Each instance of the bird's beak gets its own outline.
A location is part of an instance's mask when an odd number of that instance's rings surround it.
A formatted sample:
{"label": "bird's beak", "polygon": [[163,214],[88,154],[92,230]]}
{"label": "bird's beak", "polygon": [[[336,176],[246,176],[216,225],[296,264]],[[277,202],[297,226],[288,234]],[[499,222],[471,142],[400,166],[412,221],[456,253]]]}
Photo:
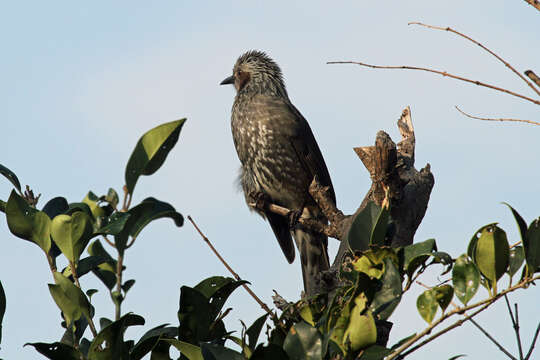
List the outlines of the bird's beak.
{"label": "bird's beak", "polygon": [[234,75],[232,75],[228,77],[223,80],[220,84],[220,85],[233,84],[235,80]]}

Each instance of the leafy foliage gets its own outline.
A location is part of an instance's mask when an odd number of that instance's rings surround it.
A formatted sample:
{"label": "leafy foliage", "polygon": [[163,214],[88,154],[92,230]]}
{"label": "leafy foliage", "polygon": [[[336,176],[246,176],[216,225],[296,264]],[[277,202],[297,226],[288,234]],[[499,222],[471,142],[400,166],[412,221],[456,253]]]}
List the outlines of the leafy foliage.
{"label": "leafy foliage", "polygon": [[[141,359],[149,354],[153,360],[170,359],[170,348],[178,349],[181,360],[348,359],[378,360],[390,356],[416,338],[414,334],[388,347],[379,330],[399,305],[403,295],[428,267],[442,265],[440,277],[449,277],[443,282],[424,291],[417,299],[418,314],[429,324],[447,315],[454,295],[466,306],[477,293],[479,284],[484,284],[494,297],[497,293],[497,284],[505,272],[511,278],[523,267],[521,280],[530,278],[540,270],[540,219],[534,220],[528,227],[516,210],[509,206],[519,227],[522,245],[510,248],[504,231],[494,223],[480,228],[469,242],[467,252],[456,259],[438,249],[435,239],[431,239],[401,248],[387,247],[393,224],[389,207],[369,203],[355,217],[345,240],[349,247],[349,252],[338,273],[338,286],[329,292],[288,304],[279,316],[275,313],[262,315],[238,336],[227,330],[223,320],[231,309],[224,308],[227,300],[234,291],[248,282],[220,276],[209,277],[193,287],[181,286],[176,325],[162,324],[149,330],[137,341],[124,339],[127,328],[146,324],[141,315],[121,312],[121,305],[136,280],[123,280],[124,254],[134,243],[141,231],[152,221],[166,217],[172,219],[177,227],[182,227],[184,219],[171,204],[149,197],[130,208],[131,195],[140,176],[154,174],[162,165],[177,142],[185,119],[161,125],[145,133],[138,142],[126,166],[125,175],[126,184],[122,206],[117,192],[112,187],[102,196],[89,191],[80,202],[69,203],[64,197],[52,198],[40,211],[22,195],[19,181],[12,171],[0,164],[0,172],[15,187],[7,202],[0,201],[0,210],[5,213],[9,229],[13,235],[37,245],[42,250],[55,281],[47,286],[62,315],[62,326],[67,329],[60,342],[27,344],[49,359]],[[99,319],[100,331],[96,329],[91,298],[98,290],[81,288],[78,278],[93,273],[105,285],[115,308],[115,320]],[[6,298],[0,282],[0,341]],[[67,259],[69,265],[60,272],[56,268],[55,258],[61,255]],[[266,324],[267,339],[260,340]],[[438,308],[443,316],[437,319]]]}

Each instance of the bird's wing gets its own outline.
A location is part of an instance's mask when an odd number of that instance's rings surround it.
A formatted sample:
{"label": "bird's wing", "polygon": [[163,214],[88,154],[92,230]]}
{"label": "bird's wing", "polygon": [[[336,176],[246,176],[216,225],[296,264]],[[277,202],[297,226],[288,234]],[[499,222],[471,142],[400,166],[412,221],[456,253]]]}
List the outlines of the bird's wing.
{"label": "bird's wing", "polygon": [[292,103],[287,99],[262,95],[257,95],[251,101],[252,111],[256,111],[257,115],[276,123],[281,135],[288,138],[297,155],[299,161],[313,179],[316,175],[321,185],[329,187],[330,194],[335,203],[335,194],[328,170],[321,152],[310,127],[307,121]]}

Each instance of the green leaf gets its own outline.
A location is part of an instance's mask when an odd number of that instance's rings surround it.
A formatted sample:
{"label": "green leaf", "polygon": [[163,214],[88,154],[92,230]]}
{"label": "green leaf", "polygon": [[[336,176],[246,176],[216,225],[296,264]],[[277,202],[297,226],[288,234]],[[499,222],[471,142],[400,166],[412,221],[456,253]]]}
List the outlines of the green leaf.
{"label": "green leaf", "polygon": [[408,336],[398,341],[398,342],[393,345],[392,344],[391,350],[395,350],[405,343],[411,339],[416,336],[416,333],[413,334]]}
{"label": "green leaf", "polygon": [[437,249],[435,239],[428,239],[428,240],[418,243],[406,246],[399,250],[399,254],[404,271],[411,277],[414,273],[418,267],[422,266],[425,262],[432,254]]}
{"label": "green leaf", "polygon": [[464,354],[459,354],[461,355],[456,355],[448,359],[449,360],[455,360],[459,358],[467,356]]}
{"label": "green leaf", "polygon": [[526,237],[527,230],[527,226],[525,221],[517,211],[511,206],[507,203],[503,202],[503,204],[507,206],[511,211],[515,219],[519,229],[522,242]]}
{"label": "green leaf", "polygon": [[207,341],[209,336],[209,329],[214,319],[212,315],[212,307],[209,303],[208,298],[199,291],[195,289],[185,286],[181,286],[180,303],[178,314],[179,324],[179,340],[194,344],[198,344],[202,341]]}
{"label": "green leaf", "polygon": [[6,211],[6,209],[7,203],[1,200],[0,201],[0,212],[1,212],[5,213]]}
{"label": "green leaf", "polygon": [[95,195],[92,191],[89,191],[85,198],[84,198],[82,202],[88,205],[94,218],[102,217],[105,216],[105,211],[99,205],[99,197]]}
{"label": "green leaf", "polygon": [[144,175],[150,175],[154,173],[161,167],[170,151],[175,146],[185,119],[181,119],[175,121],[169,122],[156,127],[147,132],[141,137],[133,151],[126,167],[125,176],[126,186],[129,193],[132,194],[139,176]]}
{"label": "green leaf", "polygon": [[123,283],[121,287],[125,294],[126,293],[131,289],[131,287],[134,285],[135,281],[134,279],[130,279]]}
{"label": "green leaf", "polygon": [[381,279],[382,285],[380,289],[375,294],[370,306],[374,316],[380,320],[385,320],[389,318],[401,300],[402,290],[402,284],[401,277],[398,270],[393,261],[389,258],[384,258],[385,270]]}
{"label": "green leaf", "polygon": [[90,304],[87,298],[80,288],[76,286],[67,278],[59,272],[54,272],[54,278],[57,285],[49,284],[49,289],[54,300],[63,313],[69,328],[74,321],[79,319],[82,314],[88,319],[91,318],[90,312]]}
{"label": "green leaf", "polygon": [[[79,278],[91,271],[95,270],[100,265],[106,262],[107,260],[106,258],[99,256],[89,256],[80,260],[76,266],[76,271]],[[67,277],[72,276],[71,267],[67,266],[62,270],[62,274]]]}
{"label": "green leaf", "polygon": [[10,170],[4,166],[0,164],[0,174],[7,178],[15,187],[15,188],[19,190],[19,194],[21,191],[21,186],[19,181],[16,175]]}
{"label": "green leaf", "polygon": [[[345,238],[351,249],[357,251],[363,251],[368,249],[372,237],[373,231],[376,227],[379,219],[382,222],[385,219],[380,219],[381,212],[381,208],[370,200],[366,205],[354,218],[346,238]],[[380,227],[377,231],[378,235],[380,231]],[[376,241],[380,240],[378,237]]]}
{"label": "green leaf", "polygon": [[27,343],[23,346],[29,345],[34,347],[39,353],[43,355],[49,359],[56,360],[62,359],[63,360],[79,360],[83,357],[80,352],[71,346],[58,342],[50,343],[43,343],[38,342],[34,343]]}
{"label": "green leaf", "polygon": [[466,306],[469,301],[476,293],[478,291],[480,275],[477,268],[469,257],[465,253],[456,259],[453,269],[452,277],[455,293],[459,300]]}
{"label": "green leaf", "polygon": [[127,212],[116,212],[110,216],[106,225],[98,229],[95,233],[95,235],[116,235],[120,233],[124,228],[131,214]]}
{"label": "green leaf", "polygon": [[123,337],[125,331],[129,326],[144,325],[145,321],[141,316],[129,313],[128,313],[116,321],[105,326],[94,339],[91,344],[88,351],[88,360],[95,360],[124,359],[129,359],[129,349],[128,342],[124,342]]}
{"label": "green leaf", "polygon": [[154,348],[161,339],[170,339],[175,337],[177,333],[178,329],[175,327],[167,326],[167,324],[163,324],[152,329],[146,332],[135,345],[130,352],[130,360],[140,360]]}
{"label": "green leaf", "polygon": [[65,213],[67,215],[71,215],[76,212],[82,212],[86,213],[91,219],[95,218],[90,208],[87,203],[81,202],[77,202],[79,203],[72,203],[68,204],[68,208]]}
{"label": "green leaf", "polygon": [[322,337],[317,329],[304,322],[300,322],[295,324],[291,327],[287,336],[284,341],[283,348],[288,355],[290,360],[322,360]]}
{"label": "green leaf", "polygon": [[112,207],[114,209],[116,209],[119,202],[119,198],[118,194],[113,188],[109,188],[107,195],[100,197],[100,200],[108,202]]}
{"label": "green leaf", "polygon": [[202,355],[204,360],[245,360],[244,356],[240,353],[233,350],[220,345],[209,343],[201,343],[201,349]]}
{"label": "green leaf", "polygon": [[0,283],[0,342],[1,344],[2,336],[2,325],[3,319],[6,309],[6,299],[5,292],[2,285],[1,280]]}
{"label": "green leaf", "polygon": [[370,239],[370,245],[377,245],[381,246],[385,245],[385,239],[387,231],[388,224],[390,217],[390,212],[388,207],[382,207],[372,228]]}
{"label": "green leaf", "polygon": [[201,347],[186,342],[175,339],[164,339],[164,341],[174,346],[178,350],[180,351],[183,356],[190,360],[204,360],[201,351]]}
{"label": "green leaf", "polygon": [[55,242],[66,257],[71,261],[78,262],[80,256],[92,236],[93,231],[90,217],[85,213],[77,210],[72,216],[63,214],[57,216],[52,220],[51,229],[51,234]]}
{"label": "green leaf", "polygon": [[510,249],[509,262],[509,266],[507,270],[507,272],[511,278],[519,269],[520,269],[525,259],[525,255],[524,250],[522,246],[515,246],[514,248]]}
{"label": "green leaf", "polygon": [[382,346],[378,345],[371,345],[371,346],[365,349],[357,359],[358,360],[382,360],[393,351]]}
{"label": "green leaf", "polygon": [[505,232],[495,225],[483,229],[477,242],[475,250],[475,261],[479,270],[492,284],[494,289],[496,289],[496,281],[507,271],[509,260],[509,247]]}
{"label": "green leaf", "polygon": [[451,302],[454,294],[454,290],[452,286],[448,285],[442,285],[434,288],[435,296],[437,302],[441,308],[443,313]]}
{"label": "green leaf", "polygon": [[93,256],[104,258],[106,261],[102,263],[92,270],[93,272],[107,287],[110,291],[116,284],[116,269],[117,263],[112,257],[103,247],[99,240],[96,240],[88,246],[88,253]]}
{"label": "green leaf", "polygon": [[[257,344],[258,339],[261,331],[265,323],[268,316],[268,313],[266,313],[254,321],[254,323],[247,329],[246,333],[248,340],[248,345],[251,349],[255,349]],[[1,322],[1,316],[0,318],[0,324]]]}
{"label": "green leaf", "polygon": [[482,232],[486,229],[494,226],[498,224],[496,223],[492,223],[482,227],[478,230],[475,233],[472,237],[469,243],[467,251],[467,255],[474,261],[472,262],[476,262],[475,255],[476,248],[478,240],[479,239]]}
{"label": "green leaf", "polygon": [[422,318],[427,322],[431,324],[434,318],[438,308],[438,304],[435,293],[432,289],[424,291],[418,298],[417,301],[417,309]]}
{"label": "green leaf", "polygon": [[252,355],[252,351],[249,347],[244,341],[244,340],[238,337],[230,335],[227,335],[226,339],[232,341],[242,349],[242,354],[243,354],[245,358],[249,359]]}
{"label": "green leaf", "polygon": [[525,257],[527,265],[527,271],[530,277],[534,273],[540,271],[540,218],[533,221],[530,225],[527,231],[525,239],[527,239],[523,243],[525,253]]}
{"label": "green leaf", "polygon": [[346,348],[350,348],[355,351],[366,347],[375,343],[377,336],[377,331],[374,319],[370,311],[365,311],[367,303],[367,297],[362,293],[354,299],[354,305],[351,310],[349,323],[347,328],[344,333],[343,344]]}
{"label": "green leaf", "polygon": [[280,346],[271,343],[267,346],[259,345],[255,350],[249,360],[290,360],[287,354]]}
{"label": "green leaf", "polygon": [[115,238],[115,243],[118,250],[124,252],[129,235],[135,239],[145,226],[152,221],[161,218],[167,217],[173,219],[178,228],[182,226],[184,221],[183,216],[179,213],[169,204],[150,197],[144,200],[139,204],[128,211],[129,217],[123,229]]}

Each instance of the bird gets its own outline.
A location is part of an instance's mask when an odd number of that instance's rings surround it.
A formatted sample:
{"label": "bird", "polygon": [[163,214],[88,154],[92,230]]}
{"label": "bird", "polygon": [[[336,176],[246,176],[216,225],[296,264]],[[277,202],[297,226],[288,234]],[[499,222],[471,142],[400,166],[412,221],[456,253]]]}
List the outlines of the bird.
{"label": "bird", "polygon": [[[289,99],[280,66],[264,52],[256,50],[250,50],[241,55],[234,65],[232,75],[224,79],[219,85],[233,84],[236,92],[231,114],[231,126],[234,144],[241,164],[239,182],[248,205],[258,198],[292,210],[293,214],[327,223],[327,219],[309,192],[309,186],[315,176],[321,185],[328,187],[331,200],[336,203],[335,194],[328,169],[312,131],[307,121]],[[328,240],[326,235],[295,226],[293,218],[276,214],[268,210],[254,209],[268,221],[288,262],[293,263],[295,256],[293,237],[299,252],[305,296],[315,296],[320,290],[320,273],[330,268],[327,247]]]}

